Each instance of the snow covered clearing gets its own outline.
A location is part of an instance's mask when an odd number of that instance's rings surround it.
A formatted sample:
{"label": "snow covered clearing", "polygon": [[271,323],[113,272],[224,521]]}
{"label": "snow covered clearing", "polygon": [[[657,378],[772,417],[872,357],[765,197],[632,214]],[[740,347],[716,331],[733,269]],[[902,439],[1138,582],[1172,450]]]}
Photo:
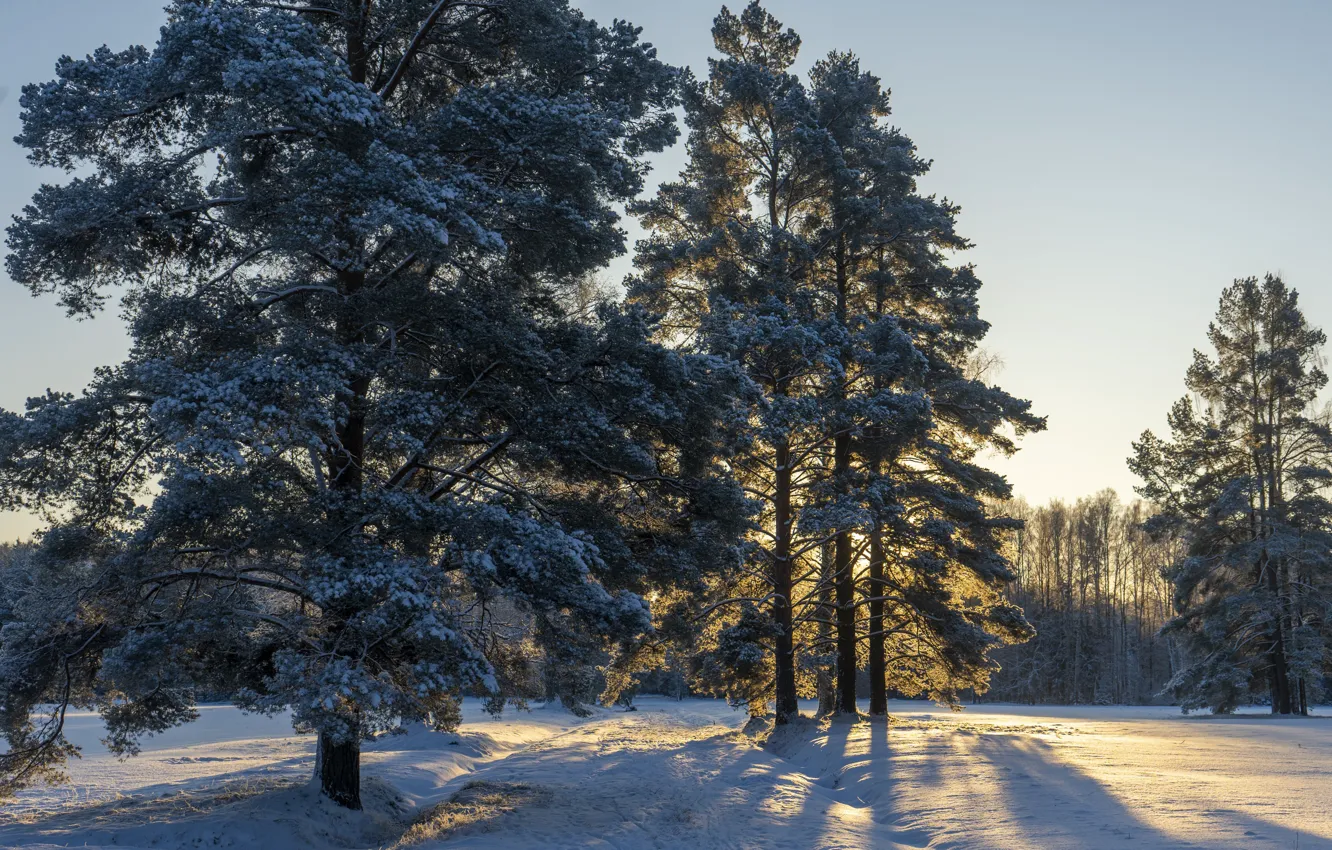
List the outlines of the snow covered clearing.
{"label": "snow covered clearing", "polygon": [[99,748],[96,717],[71,718],[86,757],[72,766],[74,788],[27,793],[0,818],[0,847],[143,847],[322,848],[414,846],[488,850],[532,848],[1088,848],[1332,848],[1332,810],[1327,789],[1332,768],[1332,722],[1325,718],[1183,717],[1170,708],[978,706],[956,714],[920,703],[893,703],[894,724],[808,721],[761,746],[743,728],[745,716],[716,701],[642,698],[637,712],[602,711],[585,721],[553,708],[489,719],[469,700],[460,736],[414,732],[377,741],[366,748],[366,813],[352,814],[327,803],[309,786],[313,737],[291,735],[286,719],[246,716],[228,707],[206,707],[199,722],[156,737],[138,758],[121,763]]}

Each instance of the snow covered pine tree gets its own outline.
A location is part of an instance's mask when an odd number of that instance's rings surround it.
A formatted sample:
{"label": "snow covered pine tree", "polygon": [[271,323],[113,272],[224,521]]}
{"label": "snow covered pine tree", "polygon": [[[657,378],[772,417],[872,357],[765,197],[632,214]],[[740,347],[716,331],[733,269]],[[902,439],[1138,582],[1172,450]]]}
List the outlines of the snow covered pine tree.
{"label": "snow covered pine tree", "polygon": [[1146,523],[1148,530],[1180,537],[1186,550],[1166,573],[1174,586],[1177,615],[1162,632],[1184,638],[1189,658],[1166,686],[1183,707],[1230,712],[1244,699],[1267,692],[1273,714],[1307,714],[1309,704],[1319,698],[1328,655],[1328,595],[1332,587],[1332,508],[1327,487],[1332,477],[1332,418],[1314,405],[1328,378],[1321,366],[1325,333],[1308,325],[1295,293],[1277,276],[1241,279],[1225,289],[1208,335],[1216,356],[1196,352],[1185,383],[1194,395],[1177,401],[1168,417],[1172,439],[1163,441],[1148,430],[1135,444],[1129,467],[1144,481],[1137,491],[1161,510]]}
{"label": "snow covered pine tree", "polygon": [[786,70],[795,61],[800,39],[755,4],[738,17],[723,9],[714,24],[713,37],[722,58],[711,60],[709,81],[686,92],[690,161],[679,182],[664,184],[655,199],[635,209],[653,234],[638,249],[639,278],[630,285],[630,297],[665,315],[664,333],[691,342],[696,349],[740,362],[758,391],[753,394],[754,448],[735,462],[747,492],[762,505],[754,527],[752,560],[726,589],[730,598],[713,603],[724,619],[715,622],[708,643],[716,645],[715,659],[705,659],[704,669],[716,671],[721,692],[761,713],[774,697],[778,724],[798,715],[794,607],[798,566],[803,556],[821,549],[818,537],[801,537],[797,515],[819,459],[821,412],[813,391],[827,355],[816,306],[805,283],[806,258],[812,250],[788,224],[799,214],[813,175],[806,167],[811,155],[801,150],[811,110],[800,79]]}
{"label": "snow covered pine tree", "polygon": [[1005,479],[975,462],[984,448],[1008,455],[1017,449],[1011,437],[1044,429],[1045,420],[1030,413],[1030,403],[985,382],[972,365],[990,325],[979,317],[979,280],[969,266],[951,268],[947,254],[970,246],[956,231],[957,206],[918,192],[917,180],[930,169],[909,137],[887,123],[890,96],[852,54],[834,52],[810,69],[810,89],[819,141],[819,190],[801,226],[807,242],[816,247],[809,279],[827,313],[827,338],[838,364],[824,382],[824,432],[832,441],[831,476],[820,526],[835,535],[833,581],[836,604],[837,702],[840,712],[855,712],[857,670],[868,655],[871,714],[886,714],[887,687],[952,702],[960,689],[984,690],[993,665],[987,655],[993,646],[1025,640],[1032,630],[1001,591],[1014,576],[1003,552],[1008,533],[1019,524],[991,507],[1012,494]]}
{"label": "snow covered pine tree", "polygon": [[721,582],[699,614],[711,614],[700,677],[738,703],[774,703],[778,724],[794,718],[802,672],[827,666],[822,654],[836,651],[837,711],[854,712],[861,645],[868,641],[874,710],[883,712],[888,680],[901,690],[951,700],[958,688],[985,687],[990,646],[1027,637],[1029,626],[1000,592],[1012,575],[1001,549],[1012,519],[990,515],[984,500],[1008,497],[1007,482],[972,461],[985,446],[1012,452],[1010,436],[1045,427],[1024,402],[965,374],[988,325],[978,317],[978,280],[969,267],[950,268],[944,252],[968,246],[954,231],[955,206],[917,194],[916,178],[928,169],[907,137],[885,125],[887,95],[851,55],[834,53],[813,68],[808,86],[791,71],[801,40],[754,1],[739,16],[723,8],[712,29],[720,58],[711,60],[708,81],[688,87],[685,98],[690,160],[681,177],[635,209],[652,233],[639,247],[631,297],[664,314],[663,333],[691,349],[734,359],[754,383],[754,444],[734,465],[749,494],[760,504],[749,563]]}
{"label": "snow covered pine tree", "polygon": [[640,192],[647,154],[673,141],[677,77],[625,22],[603,29],[559,0],[322,0],[316,3],[175,0],[156,46],[59,60],[56,80],[24,89],[22,136],[33,163],[79,175],[42,188],[9,230],[9,273],[36,293],[54,293],[73,315],[92,315],[118,287],[133,346],[126,362],[100,370],[81,397],[51,392],[0,418],[0,481],[5,507],[34,509],[50,520],[32,569],[39,571],[0,634],[0,716],[10,749],[0,757],[2,791],[57,778],[73,749],[61,731],[69,705],[100,709],[114,750],[133,753],[137,736],[194,718],[197,693],[227,694],[252,711],[292,710],[298,726],[319,732],[321,789],[340,805],[359,807],[359,744],[366,736],[415,719],[448,728],[464,691],[505,696],[486,655],[488,619],[497,602],[526,616],[536,644],[567,662],[644,633],[651,623],[641,590],[729,557],[727,530],[744,515],[739,490],[714,474],[713,441],[734,395],[715,359],[682,356],[647,343],[652,328],[641,314],[602,308],[592,322],[577,319],[570,303],[579,279],[624,249],[612,204]]}

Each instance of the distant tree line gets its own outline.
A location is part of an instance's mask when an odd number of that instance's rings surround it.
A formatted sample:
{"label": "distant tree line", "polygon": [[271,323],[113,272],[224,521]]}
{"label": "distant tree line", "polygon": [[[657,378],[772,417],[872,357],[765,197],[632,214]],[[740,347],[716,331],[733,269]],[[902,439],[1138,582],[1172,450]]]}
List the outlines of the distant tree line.
{"label": "distant tree line", "polygon": [[1142,704],[1169,700],[1161,693],[1182,662],[1177,638],[1159,632],[1173,618],[1173,587],[1165,572],[1179,552],[1179,543],[1171,537],[1155,538],[1143,527],[1152,510],[1143,502],[1122,503],[1112,490],[1069,503],[1057,500],[1037,508],[1017,499],[1005,509],[1025,524],[1012,538],[1012,557],[1017,578],[1006,591],[1036,629],[1035,637],[1026,643],[997,649],[992,655],[1001,667],[992,677],[986,699],[1035,703]]}

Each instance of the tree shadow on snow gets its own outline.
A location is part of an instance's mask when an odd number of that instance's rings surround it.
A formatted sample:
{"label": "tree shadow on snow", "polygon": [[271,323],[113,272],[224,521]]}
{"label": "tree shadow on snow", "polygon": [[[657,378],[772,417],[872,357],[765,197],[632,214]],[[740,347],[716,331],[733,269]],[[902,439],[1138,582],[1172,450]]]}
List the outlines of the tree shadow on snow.
{"label": "tree shadow on snow", "polygon": [[305,785],[306,781],[283,777],[247,776],[207,783],[193,787],[158,790],[170,786],[156,786],[126,794],[79,804],[69,804],[47,809],[23,809],[4,813],[0,818],[0,846],[10,846],[7,841],[27,839],[35,835],[51,837],[88,835],[94,832],[114,832],[121,829],[198,817],[214,810],[256,797],[291,790]]}
{"label": "tree shadow on snow", "polygon": [[[912,762],[898,770],[882,815],[929,834],[931,848],[1058,848],[1062,850],[1101,850],[1105,848],[1199,848],[1209,846],[1190,843],[1149,824],[1090,775],[1057,759],[1049,742],[1029,735],[941,729],[903,733],[926,736],[912,743]],[[902,757],[903,748],[892,747],[892,733],[886,733],[889,764]]]}
{"label": "tree shadow on snow", "polygon": [[[775,753],[813,783],[801,804],[787,814],[794,822],[810,816],[822,797],[865,812],[879,827],[862,834],[908,846],[958,850],[1024,848],[1051,850],[1101,850],[1105,848],[1210,848],[1214,847],[1332,849],[1332,841],[1229,808],[1187,814],[1191,840],[1169,830],[1169,807],[1148,823],[1149,813],[1120,798],[1090,773],[1058,758],[1058,744],[1032,734],[954,728],[951,723],[893,731],[879,718],[867,722],[836,718],[780,743]],[[837,821],[849,818],[846,809],[826,808],[827,835],[837,834]],[[818,846],[845,846],[830,840]]]}
{"label": "tree shadow on snow", "polygon": [[[1001,754],[998,748],[1006,745],[996,740],[984,747],[995,762],[1002,761],[1012,769],[1005,791],[1011,810],[1028,819],[1047,820],[1055,816],[1068,832],[1079,834],[1075,841],[1065,838],[1052,846],[1075,848],[1123,847],[1121,840],[1133,842],[1134,847],[1195,848],[1233,847],[1248,850],[1271,848],[1307,850],[1332,850],[1332,840],[1230,808],[1204,809],[1183,815],[1166,811],[1161,813],[1162,818],[1187,816],[1195,836],[1192,842],[1158,830],[1144,823],[1138,814],[1113,795],[1102,784],[1084,772],[1055,760],[1050,744],[1036,739],[1011,742]],[[1037,839],[1030,846],[1043,846]]]}

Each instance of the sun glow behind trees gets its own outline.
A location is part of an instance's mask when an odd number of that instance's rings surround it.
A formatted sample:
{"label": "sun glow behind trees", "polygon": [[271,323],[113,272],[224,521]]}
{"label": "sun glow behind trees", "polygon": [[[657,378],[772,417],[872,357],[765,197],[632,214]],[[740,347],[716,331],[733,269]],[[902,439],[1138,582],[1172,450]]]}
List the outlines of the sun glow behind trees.
{"label": "sun glow behind trees", "polygon": [[836,685],[835,709],[855,712],[857,669],[869,661],[873,710],[882,713],[886,686],[951,700],[959,688],[985,688],[988,647],[1027,636],[1022,616],[997,593],[1011,576],[1001,548],[1012,521],[989,512],[984,501],[1010,495],[1003,479],[973,462],[983,446],[1011,452],[1010,428],[1020,435],[1045,425],[1028,404],[966,374],[988,326],[977,315],[978,280],[970,267],[949,265],[950,254],[968,246],[954,228],[956,206],[916,192],[916,180],[929,169],[907,136],[887,124],[888,96],[852,55],[835,52],[814,65],[807,83],[792,72],[800,37],[753,3],[737,15],[723,10],[712,29],[719,57],[710,61],[708,78],[685,92],[689,161],[678,180],[664,183],[655,199],[635,207],[650,235],[640,246],[630,297],[665,315],[665,331],[697,350],[740,362],[754,386],[755,443],[732,463],[747,492],[760,506],[747,563],[713,589],[702,682],[759,712],[774,699],[778,724],[794,718],[796,695]]}
{"label": "sun glow behind trees", "polygon": [[[264,713],[291,709],[297,727],[317,732],[321,789],[340,805],[358,808],[360,742],[414,722],[452,730],[464,695],[483,696],[490,711],[539,697],[581,713],[585,700],[627,698],[639,677],[673,663],[692,685],[790,724],[802,696],[819,696],[819,711],[855,714],[866,668],[871,714],[883,715],[890,692],[951,702],[986,690],[1001,646],[1017,659],[1013,689],[1032,699],[1142,699],[1155,683],[1129,664],[1161,617],[1157,562],[1181,538],[1192,548],[1172,569],[1183,614],[1169,626],[1190,644],[1171,685],[1187,704],[1230,708],[1262,671],[1278,710],[1304,709],[1324,660],[1325,469],[1305,462],[1327,442],[1326,421],[1304,415],[1323,374],[1309,365],[1322,336],[1304,330],[1262,352],[1278,414],[1198,429],[1207,448],[1144,438],[1136,464],[1163,510],[1152,527],[1176,535],[1148,542],[1138,525],[1145,512],[1098,499],[1074,507],[1081,525],[1070,534],[1061,505],[1032,513],[986,463],[1046,422],[995,384],[956,204],[919,190],[930,164],[889,120],[889,95],[853,54],[835,51],[795,74],[800,39],[756,2],[714,21],[715,57],[703,79],[663,64],[628,23],[597,27],[560,0],[333,0],[311,7],[255,0],[175,0],[157,46],[60,60],[55,81],[25,89],[23,146],[67,181],[42,187],[8,233],[13,278],[83,316],[119,295],[135,344],[123,364],[101,369],[82,396],[49,391],[22,414],[0,412],[0,482],[5,506],[38,510],[50,526],[37,548],[8,564],[0,590],[4,792],[55,776],[72,750],[61,726],[71,704],[101,710],[114,751],[132,754],[141,736],[193,719],[204,694]],[[647,230],[623,304],[608,296],[597,276],[626,250],[616,210],[628,203]],[[673,143],[678,104],[689,128],[686,168],[645,201],[647,157]],[[1217,414],[1247,384],[1225,357],[1189,375]],[[1011,649],[1033,633],[1016,602],[1041,606],[1050,643]],[[1020,513],[1053,551],[1029,561]],[[1104,670],[1083,643],[1118,641]],[[1216,485],[1215,458],[1236,474]]]}

